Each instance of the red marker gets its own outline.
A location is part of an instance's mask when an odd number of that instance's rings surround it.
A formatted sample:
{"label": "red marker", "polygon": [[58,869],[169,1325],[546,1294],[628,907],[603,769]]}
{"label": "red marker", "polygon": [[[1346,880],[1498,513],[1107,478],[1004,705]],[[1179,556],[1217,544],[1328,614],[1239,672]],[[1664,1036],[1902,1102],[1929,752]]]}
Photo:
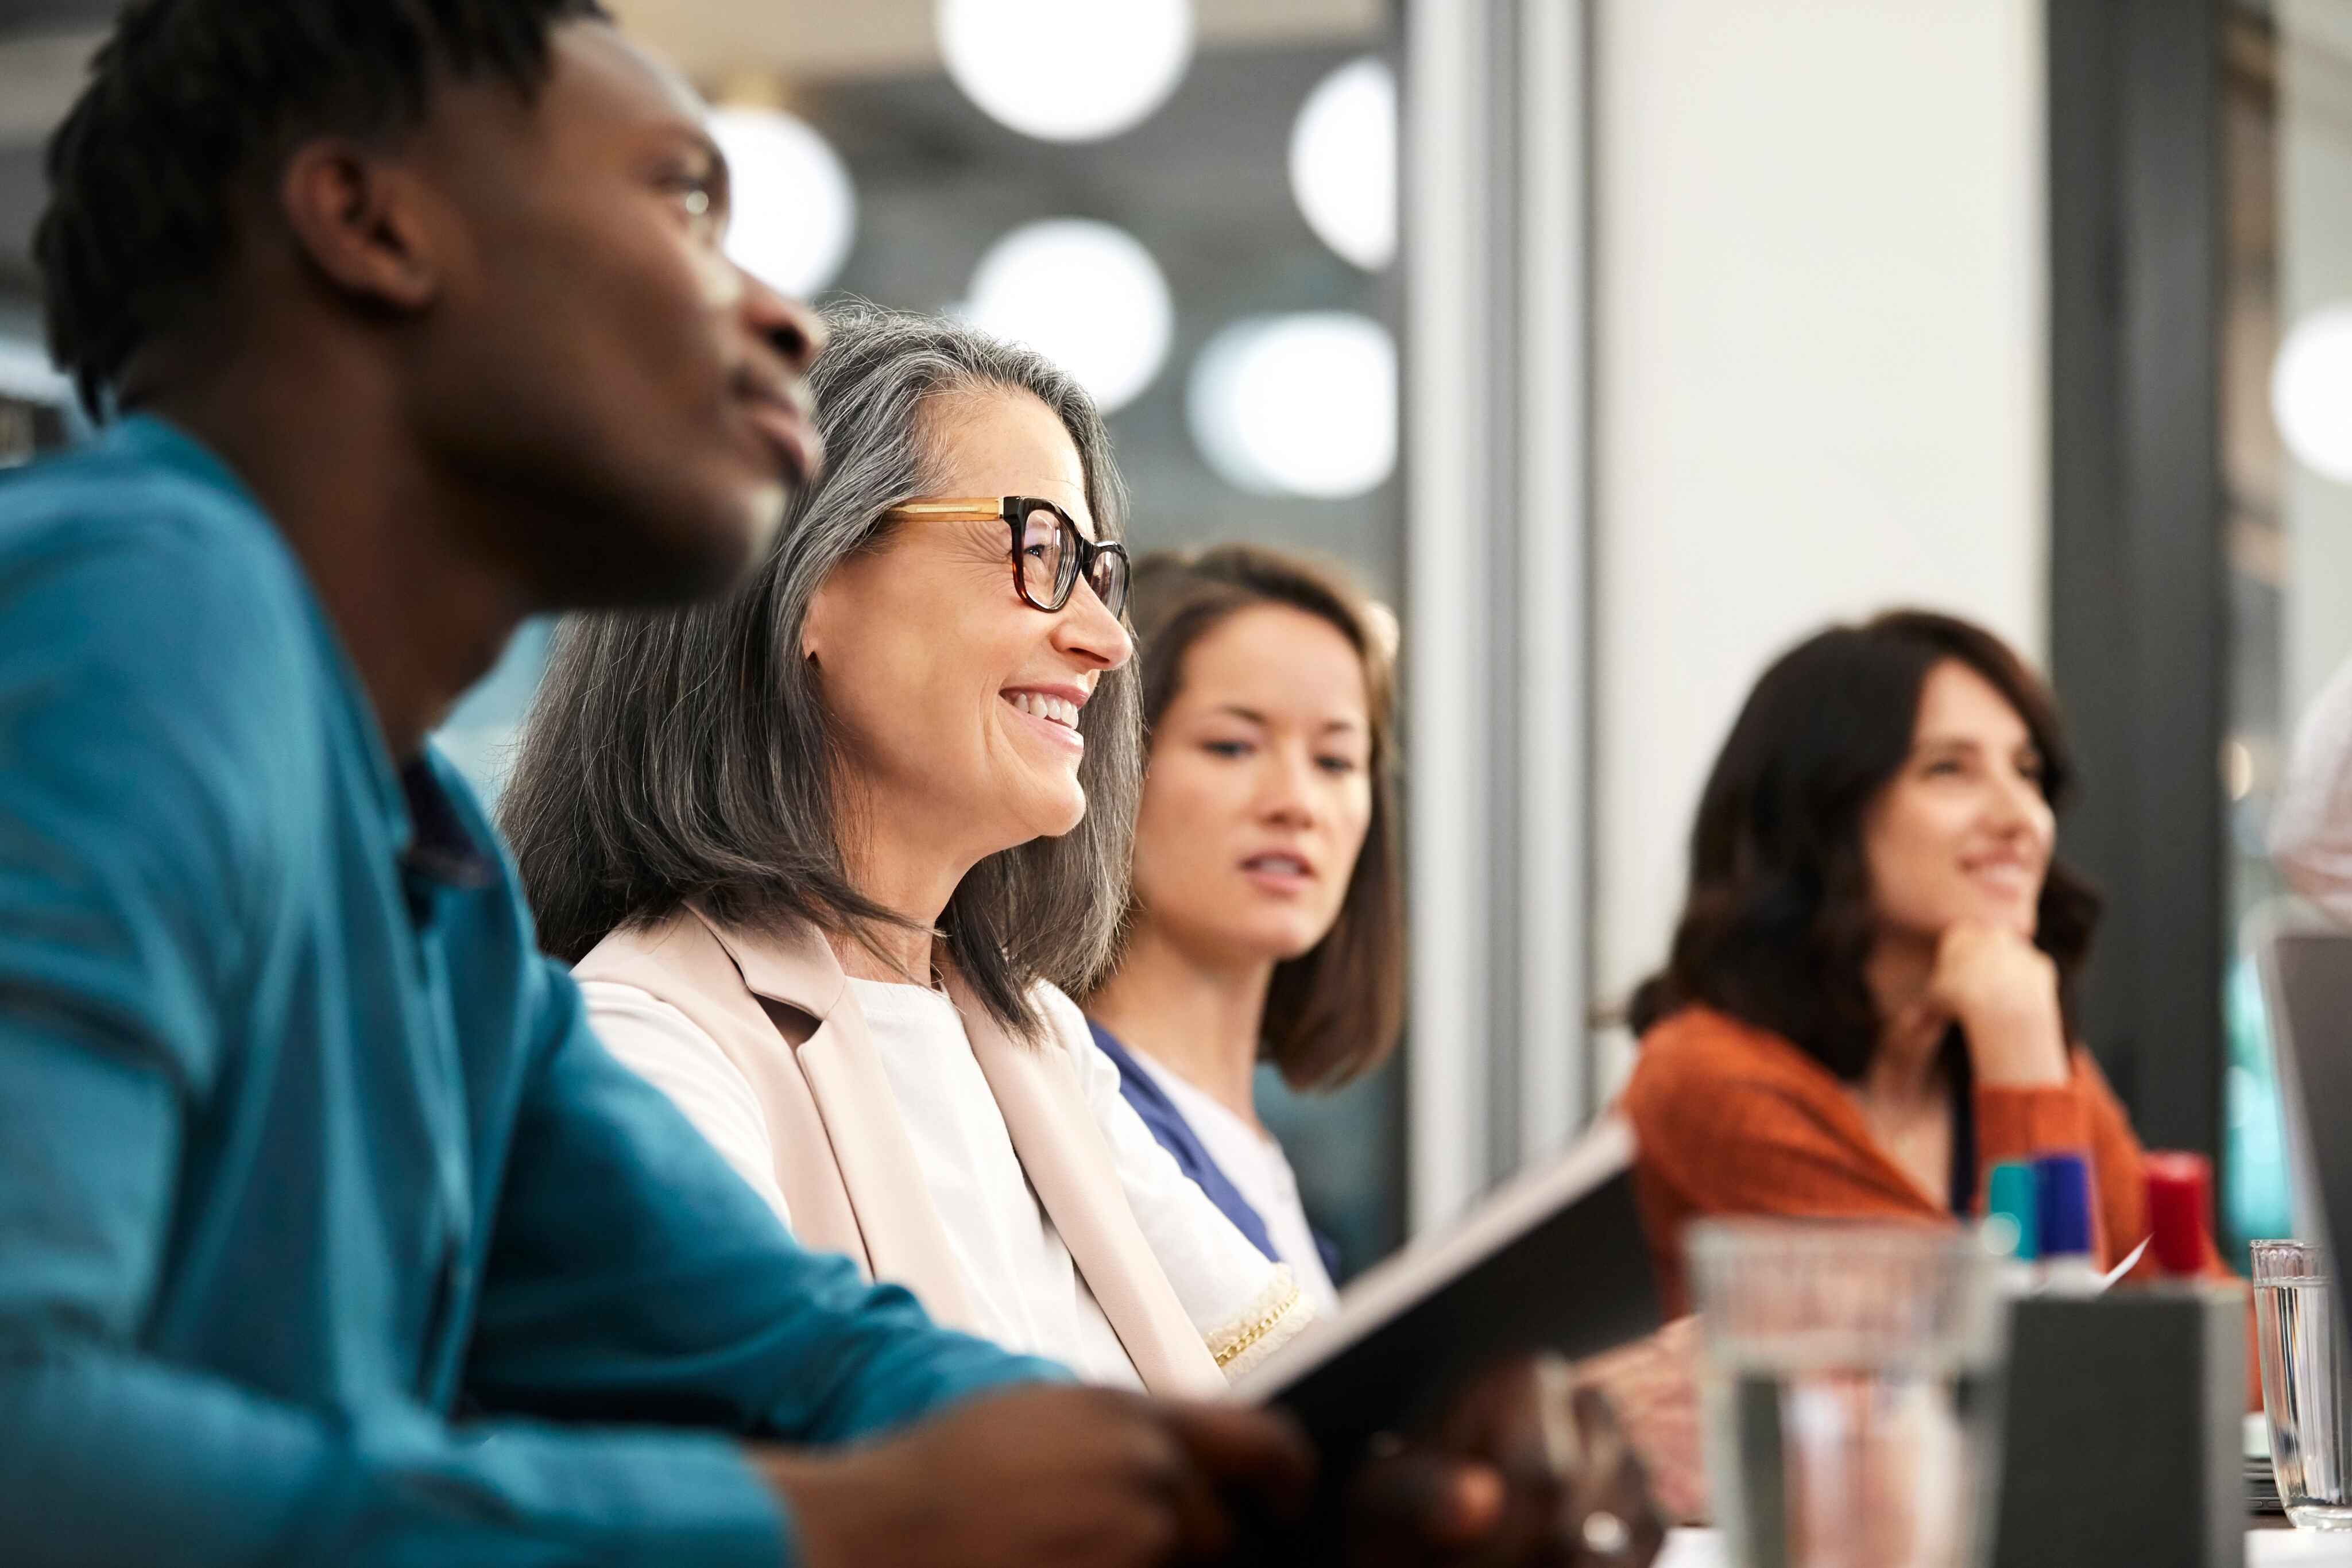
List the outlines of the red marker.
{"label": "red marker", "polygon": [[2202,1274],[2207,1264],[2206,1238],[2210,1231],[2211,1179],[2210,1160],[2199,1154],[2164,1151],[2147,1155],[2145,1167],[2148,1214],[2152,1229],[2150,1250],[2166,1276],[2182,1278]]}

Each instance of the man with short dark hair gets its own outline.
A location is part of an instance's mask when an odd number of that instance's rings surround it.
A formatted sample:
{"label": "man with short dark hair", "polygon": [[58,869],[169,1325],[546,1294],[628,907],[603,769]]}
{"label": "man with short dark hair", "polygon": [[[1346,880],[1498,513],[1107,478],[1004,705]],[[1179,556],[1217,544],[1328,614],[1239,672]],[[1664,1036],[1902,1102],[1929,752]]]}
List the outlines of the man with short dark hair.
{"label": "man with short dark hair", "polygon": [[[1265,1416],[1052,1385],[1055,1369],[934,1328],[901,1290],[865,1287],[848,1261],[803,1253],[675,1112],[589,1037],[570,977],[538,956],[510,872],[474,800],[424,737],[529,613],[566,606],[663,601],[726,585],[764,545],[819,460],[803,385],[817,325],[722,257],[727,175],[691,91],[624,43],[589,0],[147,0],[128,9],[50,152],[51,202],[37,235],[55,353],[91,403],[125,413],[93,447],[0,484],[0,1552],[11,1563],[244,1564],[1145,1563],[1222,1534],[1221,1481],[1295,1489],[1305,1467],[1297,1437]],[[958,1405],[892,1439],[823,1454]]]}

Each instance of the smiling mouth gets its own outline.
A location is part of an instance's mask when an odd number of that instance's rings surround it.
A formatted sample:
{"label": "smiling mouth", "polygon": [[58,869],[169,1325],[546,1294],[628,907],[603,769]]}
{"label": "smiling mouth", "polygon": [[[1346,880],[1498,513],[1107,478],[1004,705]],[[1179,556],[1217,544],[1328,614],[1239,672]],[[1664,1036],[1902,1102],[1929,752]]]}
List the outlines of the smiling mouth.
{"label": "smiling mouth", "polygon": [[1971,879],[2004,891],[2020,893],[2029,890],[2035,881],[2032,869],[2018,862],[1999,862],[1983,863],[1966,869]]}
{"label": "smiling mouth", "polygon": [[1085,735],[1077,728],[1080,704],[1066,696],[1034,691],[1002,691],[999,697],[1024,719],[1024,727],[1030,728],[1047,743],[1076,752],[1084,751]]}
{"label": "smiling mouth", "polygon": [[1032,716],[1075,730],[1078,725],[1079,705],[1064,698],[1036,692],[1003,693],[1004,699],[1018,710]]}

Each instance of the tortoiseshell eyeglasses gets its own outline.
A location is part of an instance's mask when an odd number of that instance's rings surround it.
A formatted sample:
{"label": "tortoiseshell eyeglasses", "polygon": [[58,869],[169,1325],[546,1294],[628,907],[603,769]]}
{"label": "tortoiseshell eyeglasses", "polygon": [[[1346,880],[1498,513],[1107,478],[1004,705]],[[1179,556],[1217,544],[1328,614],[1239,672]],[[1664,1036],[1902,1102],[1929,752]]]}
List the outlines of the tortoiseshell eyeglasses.
{"label": "tortoiseshell eyeglasses", "polygon": [[937,520],[1000,520],[1007,524],[1014,585],[1022,600],[1035,610],[1050,613],[1063,611],[1082,580],[1114,619],[1123,615],[1129,590],[1129,559],[1122,544],[1090,540],[1067,513],[1045,499],[1015,496],[992,498],[927,499],[907,502],[883,514],[887,517]]}

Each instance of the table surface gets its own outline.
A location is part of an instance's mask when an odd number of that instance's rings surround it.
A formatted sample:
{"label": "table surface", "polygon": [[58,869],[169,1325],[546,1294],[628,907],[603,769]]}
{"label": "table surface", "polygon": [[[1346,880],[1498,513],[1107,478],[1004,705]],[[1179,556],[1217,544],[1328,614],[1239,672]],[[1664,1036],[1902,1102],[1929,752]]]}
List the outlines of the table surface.
{"label": "table surface", "polygon": [[[2352,1532],[2324,1533],[2297,1530],[2252,1530],[2246,1534],[2246,1568],[2300,1568],[2304,1565],[2352,1568]],[[1675,1530],[1654,1568],[1729,1568],[1729,1560],[1718,1532],[1713,1530]]]}

